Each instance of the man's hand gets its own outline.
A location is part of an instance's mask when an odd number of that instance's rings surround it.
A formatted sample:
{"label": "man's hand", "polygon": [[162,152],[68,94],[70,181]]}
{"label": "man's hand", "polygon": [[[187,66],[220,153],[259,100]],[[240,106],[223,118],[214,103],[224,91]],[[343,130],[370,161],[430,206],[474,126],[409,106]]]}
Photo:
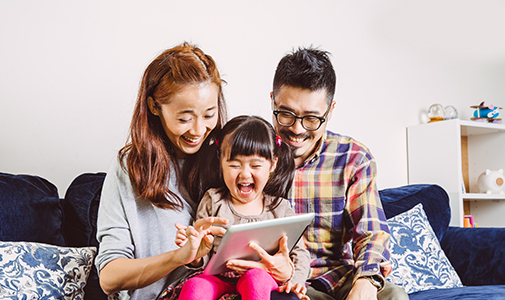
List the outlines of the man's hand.
{"label": "man's hand", "polygon": [[285,285],[279,286],[278,292],[282,293],[283,292],[288,293],[293,292],[299,299],[304,300],[310,300],[310,299],[306,294],[307,289],[304,284],[300,283],[296,283],[295,285],[292,285],[291,281],[288,281]]}
{"label": "man's hand", "polygon": [[294,271],[294,267],[289,256],[289,250],[287,244],[287,237],[283,236],[279,241],[279,251],[272,256],[270,255],[258,245],[250,242],[249,247],[255,251],[260,256],[261,260],[259,261],[253,261],[234,259],[228,261],[226,265],[228,268],[235,271],[241,275],[251,268],[258,268],[267,271],[278,282],[284,282],[291,278]]}
{"label": "man's hand", "polygon": [[347,298],[347,300],[377,300],[377,288],[366,278],[358,278],[351,289]]}

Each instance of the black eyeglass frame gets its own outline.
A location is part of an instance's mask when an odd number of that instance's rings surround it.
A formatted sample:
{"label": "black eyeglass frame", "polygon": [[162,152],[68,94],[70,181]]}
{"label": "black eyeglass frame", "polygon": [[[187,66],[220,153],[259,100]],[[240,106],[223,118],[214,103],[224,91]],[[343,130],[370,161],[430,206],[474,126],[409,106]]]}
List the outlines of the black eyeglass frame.
{"label": "black eyeglass frame", "polygon": [[[299,118],[301,120],[301,124],[303,128],[309,131],[317,131],[322,125],[326,120],[327,116],[329,113],[332,103],[330,103],[325,113],[321,118],[321,116],[311,115],[299,116],[293,113],[293,112],[281,110],[273,110],[273,113],[275,116],[277,123],[282,126],[287,127],[293,126]],[[292,123],[288,125],[284,124],[281,124],[277,116],[281,113],[286,113],[291,115],[295,118],[294,119]],[[311,129],[306,127],[303,122],[304,118],[317,118],[320,122],[316,129]]]}

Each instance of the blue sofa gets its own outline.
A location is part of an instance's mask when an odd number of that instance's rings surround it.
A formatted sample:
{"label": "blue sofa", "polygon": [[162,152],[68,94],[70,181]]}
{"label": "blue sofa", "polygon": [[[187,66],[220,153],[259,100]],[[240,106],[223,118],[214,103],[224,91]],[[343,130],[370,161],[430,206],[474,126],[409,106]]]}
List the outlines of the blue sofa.
{"label": "blue sofa", "polygon": [[379,191],[387,220],[408,210],[421,203],[433,230],[440,243],[443,250],[462,281],[464,287],[444,289],[432,289],[409,294],[410,300],[427,299],[433,300],[440,299],[505,299],[505,228],[471,228],[449,227],[450,216],[449,198],[444,189],[437,185],[409,185],[396,188],[387,189]]}
{"label": "blue sofa", "polygon": [[[47,180],[37,176],[0,173],[0,241],[27,241],[69,247],[99,246],[96,240],[96,218],[102,185],[106,173],[88,173],[77,176],[67,190],[64,198],[60,199],[55,186]],[[417,204],[422,203],[429,221],[445,253],[460,277],[464,287],[445,289],[433,289],[410,294],[410,299],[505,299],[505,228],[463,228],[449,227],[450,211],[447,193],[438,185],[411,185],[379,191],[387,219],[409,210]],[[93,266],[85,287],[85,299],[107,299],[99,287],[96,269]],[[2,273],[0,269],[0,288],[2,288]]]}

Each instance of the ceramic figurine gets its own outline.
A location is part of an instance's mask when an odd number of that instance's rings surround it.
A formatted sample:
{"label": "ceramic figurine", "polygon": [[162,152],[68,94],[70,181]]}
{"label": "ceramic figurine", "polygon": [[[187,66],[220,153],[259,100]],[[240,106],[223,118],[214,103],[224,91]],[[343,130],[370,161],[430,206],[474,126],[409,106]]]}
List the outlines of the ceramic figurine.
{"label": "ceramic figurine", "polygon": [[492,171],[486,168],[486,171],[479,176],[478,181],[478,186],[481,193],[492,194],[504,194],[505,186],[505,179],[503,169],[499,169],[498,171]]}

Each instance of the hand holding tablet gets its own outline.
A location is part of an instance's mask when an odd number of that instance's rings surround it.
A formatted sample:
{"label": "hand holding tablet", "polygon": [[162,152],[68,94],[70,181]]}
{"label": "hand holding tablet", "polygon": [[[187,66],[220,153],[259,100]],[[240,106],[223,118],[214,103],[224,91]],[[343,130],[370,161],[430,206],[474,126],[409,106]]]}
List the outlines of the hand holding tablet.
{"label": "hand holding tablet", "polygon": [[222,240],[215,254],[213,255],[206,268],[203,274],[210,275],[231,271],[226,266],[226,262],[231,259],[237,259],[258,261],[261,259],[256,252],[248,246],[253,241],[271,255],[275,254],[279,248],[279,240],[284,236],[288,236],[288,249],[292,249],[297,243],[302,236],[306,228],[313,220],[315,214],[311,213],[287,217],[245,224],[233,225],[229,228]]}

